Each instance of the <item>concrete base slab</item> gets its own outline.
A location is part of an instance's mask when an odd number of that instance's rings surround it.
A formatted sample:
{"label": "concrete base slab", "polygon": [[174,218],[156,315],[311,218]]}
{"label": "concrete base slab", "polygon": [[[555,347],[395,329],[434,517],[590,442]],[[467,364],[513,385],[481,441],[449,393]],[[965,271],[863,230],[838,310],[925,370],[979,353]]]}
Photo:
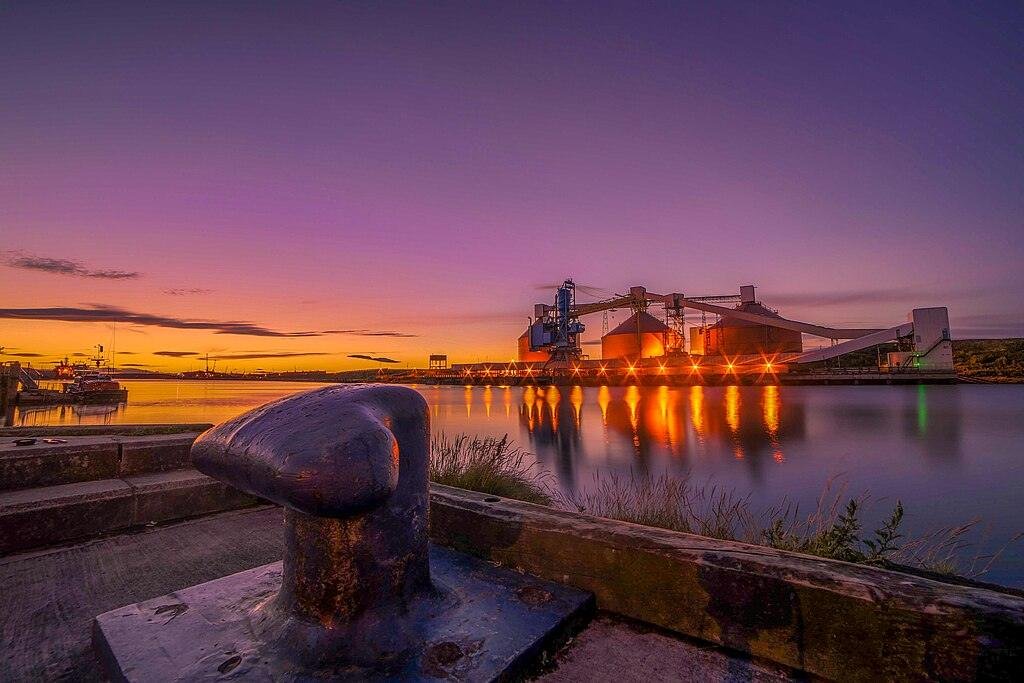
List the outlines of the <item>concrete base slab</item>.
{"label": "concrete base slab", "polygon": [[142,681],[175,679],[200,681],[225,678],[265,681],[322,679],[361,680],[396,680],[449,679],[481,681],[504,679],[520,675],[586,623],[595,608],[592,594],[513,572],[444,548],[431,547],[431,572],[437,594],[413,607],[403,623],[418,630],[418,648],[382,653],[373,666],[354,665],[341,646],[333,657],[313,667],[297,662],[294,647],[273,641],[273,634],[261,633],[259,625],[280,586],[282,563],[270,564],[102,614],[96,618],[93,631],[94,649],[113,680]]}

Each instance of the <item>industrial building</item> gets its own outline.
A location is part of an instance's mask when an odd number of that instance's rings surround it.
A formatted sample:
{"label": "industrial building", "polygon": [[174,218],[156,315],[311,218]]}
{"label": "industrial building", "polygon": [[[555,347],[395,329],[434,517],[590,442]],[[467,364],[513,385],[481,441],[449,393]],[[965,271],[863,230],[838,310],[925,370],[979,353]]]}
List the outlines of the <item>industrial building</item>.
{"label": "industrial building", "polygon": [[[941,308],[914,309],[908,323],[888,328],[835,328],[788,319],[758,300],[754,285],[740,286],[738,295],[685,296],[679,293],[655,294],[640,286],[629,287],[628,293],[589,303],[577,303],[575,282],[567,279],[557,290],[553,304],[536,303],[530,324],[517,340],[518,362],[503,366],[488,364],[459,367],[459,373],[472,378],[477,372],[484,377],[557,376],[561,372],[573,377],[601,379],[618,373],[637,378],[650,373],[666,378],[720,370],[728,375],[749,372],[785,372],[887,342],[895,342],[897,349],[880,360],[879,372],[903,372],[914,369],[949,374],[953,371],[947,309]],[[632,312],[626,320],[600,338],[601,360],[589,358],[582,352],[581,339],[586,329],[583,316],[624,309]],[[804,352],[804,336],[828,339],[832,345]],[[664,307],[664,322],[647,310],[657,303]],[[689,327],[689,349],[685,344],[685,327]],[[685,318],[686,309],[699,313]]]}
{"label": "industrial building", "polygon": [[[948,312],[944,307],[913,309],[905,323],[883,328],[837,328],[789,319],[757,299],[754,285],[740,286],[738,294],[687,296],[680,293],[656,294],[641,286],[630,287],[628,292],[598,302],[576,303],[574,281],[566,280],[557,290],[553,304],[536,303],[528,328],[517,339],[517,361],[462,364],[430,370],[429,380],[438,382],[483,383],[661,384],[756,383],[864,383],[955,382]],[[600,338],[601,358],[583,354],[584,316],[620,310],[630,311],[629,317]],[[822,363],[851,353],[881,345],[889,347],[879,351],[877,368],[857,368],[854,373]],[[806,337],[829,341],[823,347],[804,350]],[[689,349],[685,343],[685,329],[689,328]]]}

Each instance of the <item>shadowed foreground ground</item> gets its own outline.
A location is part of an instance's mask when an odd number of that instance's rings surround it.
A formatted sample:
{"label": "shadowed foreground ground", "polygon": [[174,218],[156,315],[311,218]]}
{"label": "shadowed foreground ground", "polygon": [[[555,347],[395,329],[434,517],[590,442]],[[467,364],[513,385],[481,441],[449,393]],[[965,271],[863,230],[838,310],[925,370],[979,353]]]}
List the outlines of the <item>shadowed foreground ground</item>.
{"label": "shadowed foreground ground", "polygon": [[[61,548],[0,558],[0,641],[5,645],[0,660],[0,681],[68,680],[85,681],[101,679],[90,641],[92,618],[102,612],[281,559],[282,545],[281,511],[270,506],[221,514]],[[710,647],[698,645],[646,627],[601,615],[559,655],[557,668],[541,678],[553,681],[640,681],[647,682],[667,680],[766,681],[786,680],[786,675],[769,665],[763,666]]]}
{"label": "shadowed foreground ground", "polygon": [[273,506],[217,515],[61,548],[12,556],[0,560],[0,642],[4,643],[0,672],[0,681],[50,680],[94,680],[100,677],[90,642],[92,618],[106,611],[280,559],[283,548],[281,510]]}

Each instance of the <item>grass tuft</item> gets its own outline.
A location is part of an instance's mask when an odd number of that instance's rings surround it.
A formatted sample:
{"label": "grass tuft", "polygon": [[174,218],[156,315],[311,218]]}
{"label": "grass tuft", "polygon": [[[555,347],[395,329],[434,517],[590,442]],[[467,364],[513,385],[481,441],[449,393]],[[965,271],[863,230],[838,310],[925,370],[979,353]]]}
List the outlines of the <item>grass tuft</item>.
{"label": "grass tuft", "polygon": [[729,540],[734,540],[751,522],[746,498],[737,498],[733,492],[711,484],[694,486],[689,477],[676,477],[665,475],[655,478],[630,473],[628,480],[614,473],[603,476],[595,476],[595,486],[589,491],[572,495],[562,494],[557,501],[561,507],[592,515],[649,526]]}
{"label": "grass tuft", "polygon": [[553,500],[546,481],[547,476],[535,468],[527,457],[528,453],[513,445],[508,438],[471,438],[464,434],[451,438],[442,433],[431,439],[430,479],[436,483],[549,506]]}

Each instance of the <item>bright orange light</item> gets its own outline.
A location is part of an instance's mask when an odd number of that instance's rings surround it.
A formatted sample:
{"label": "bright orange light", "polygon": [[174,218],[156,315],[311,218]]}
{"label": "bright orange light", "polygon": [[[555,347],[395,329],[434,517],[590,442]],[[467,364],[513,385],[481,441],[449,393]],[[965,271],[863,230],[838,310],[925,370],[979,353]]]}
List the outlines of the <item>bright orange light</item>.
{"label": "bright orange light", "polygon": [[666,368],[665,364],[660,364],[660,372],[661,374],[665,374],[666,370]]}
{"label": "bright orange light", "polygon": [[607,369],[605,365],[601,365],[600,368],[600,373],[605,374],[607,373]]}
{"label": "bright orange light", "polygon": [[695,371],[699,372],[700,368],[698,364],[697,363],[693,363],[692,366],[692,371]]}
{"label": "bright orange light", "polygon": [[734,369],[734,365],[732,362],[728,362],[727,366],[730,371],[731,371]]}
{"label": "bright orange light", "polygon": [[766,371],[771,372],[773,367],[771,362],[766,362]]}
{"label": "bright orange light", "polygon": [[579,375],[580,373],[580,369],[578,365],[573,367],[573,372],[575,375]]}
{"label": "bright orange light", "polygon": [[635,366],[631,364],[629,364],[628,369],[628,373],[631,374],[635,374],[636,370],[635,371]]}

